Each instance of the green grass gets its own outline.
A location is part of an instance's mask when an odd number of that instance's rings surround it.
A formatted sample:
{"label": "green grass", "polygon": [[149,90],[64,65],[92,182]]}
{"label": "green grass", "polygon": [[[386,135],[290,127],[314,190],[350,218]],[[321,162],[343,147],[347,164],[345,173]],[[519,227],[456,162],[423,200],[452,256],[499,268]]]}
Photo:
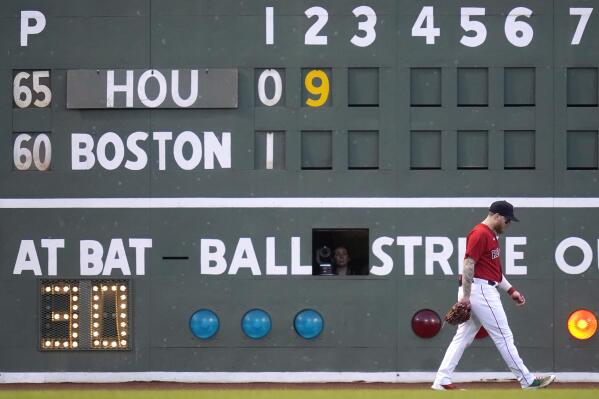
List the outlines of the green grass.
{"label": "green grass", "polygon": [[344,399],[425,399],[433,398],[486,399],[529,399],[540,398],[563,399],[594,399],[599,398],[599,389],[547,389],[531,391],[523,391],[516,389],[478,389],[455,392],[437,392],[426,389],[390,389],[225,389],[221,390],[205,389],[198,389],[170,390],[166,389],[144,390],[127,389],[123,390],[81,390],[71,389],[37,390],[32,389],[11,391],[7,390],[0,390],[0,399],[156,399],[160,398],[177,399]]}

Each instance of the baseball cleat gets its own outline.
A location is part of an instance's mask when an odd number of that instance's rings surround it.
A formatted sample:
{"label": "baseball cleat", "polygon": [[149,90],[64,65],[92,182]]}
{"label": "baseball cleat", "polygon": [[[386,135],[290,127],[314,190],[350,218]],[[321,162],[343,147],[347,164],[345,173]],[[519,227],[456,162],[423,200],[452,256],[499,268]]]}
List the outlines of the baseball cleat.
{"label": "baseball cleat", "polygon": [[527,387],[522,388],[524,389],[537,389],[544,388],[551,384],[555,379],[557,377],[554,375],[550,375],[548,376],[535,378],[533,382]]}
{"label": "baseball cleat", "polygon": [[459,390],[463,391],[466,389],[463,389],[454,384],[450,383],[451,384],[436,384],[436,383],[431,386],[431,388],[434,390],[442,391],[449,390]]}

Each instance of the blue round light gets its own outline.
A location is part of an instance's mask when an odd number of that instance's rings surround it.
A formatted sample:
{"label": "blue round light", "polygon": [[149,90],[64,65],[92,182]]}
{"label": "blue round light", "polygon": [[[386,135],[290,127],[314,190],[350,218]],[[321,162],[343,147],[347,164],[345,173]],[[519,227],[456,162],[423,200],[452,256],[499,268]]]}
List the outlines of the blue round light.
{"label": "blue round light", "polygon": [[314,310],[310,309],[306,309],[299,312],[296,316],[294,320],[294,327],[298,335],[306,339],[312,339],[320,335],[323,329],[324,322],[322,317],[319,313]]}
{"label": "blue round light", "polygon": [[271,326],[271,321],[270,317],[268,313],[260,309],[252,309],[243,316],[241,326],[244,333],[249,337],[253,339],[260,339],[266,336],[270,332]]}
{"label": "blue round light", "polygon": [[193,313],[189,321],[189,326],[191,331],[195,337],[202,339],[208,339],[214,336],[218,332],[219,328],[219,319],[217,315],[212,311],[207,309],[201,309]]}

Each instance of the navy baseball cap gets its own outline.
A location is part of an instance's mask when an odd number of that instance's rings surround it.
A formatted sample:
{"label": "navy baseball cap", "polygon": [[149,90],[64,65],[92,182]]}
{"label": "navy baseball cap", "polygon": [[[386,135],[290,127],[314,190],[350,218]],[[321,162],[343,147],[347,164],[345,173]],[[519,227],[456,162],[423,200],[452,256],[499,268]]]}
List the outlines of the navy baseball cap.
{"label": "navy baseball cap", "polygon": [[490,212],[499,214],[505,217],[510,221],[514,221],[518,222],[519,220],[515,217],[513,209],[513,205],[506,201],[502,200],[503,201],[497,201],[492,203],[489,209]]}

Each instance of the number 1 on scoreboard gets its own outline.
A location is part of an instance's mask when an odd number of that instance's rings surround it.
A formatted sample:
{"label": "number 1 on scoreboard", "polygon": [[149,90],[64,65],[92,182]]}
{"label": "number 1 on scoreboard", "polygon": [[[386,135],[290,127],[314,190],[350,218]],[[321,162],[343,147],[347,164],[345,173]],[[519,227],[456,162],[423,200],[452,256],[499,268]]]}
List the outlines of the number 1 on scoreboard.
{"label": "number 1 on scoreboard", "polygon": [[267,45],[273,45],[274,43],[274,7],[266,7],[266,36],[265,41]]}

